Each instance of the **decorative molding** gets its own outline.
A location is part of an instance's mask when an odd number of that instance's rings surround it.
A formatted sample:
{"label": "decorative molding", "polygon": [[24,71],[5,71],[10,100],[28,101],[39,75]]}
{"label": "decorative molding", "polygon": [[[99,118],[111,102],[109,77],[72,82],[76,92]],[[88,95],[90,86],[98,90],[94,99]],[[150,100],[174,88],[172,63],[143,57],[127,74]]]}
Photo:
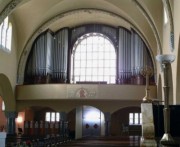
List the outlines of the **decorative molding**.
{"label": "decorative molding", "polygon": [[[42,24],[31,36],[27,42],[23,50],[20,58],[18,67],[17,82],[19,84],[23,84],[24,78],[24,72],[27,59],[31,49],[31,47],[33,43],[37,36],[47,29],[50,25],[60,19],[70,15],[74,15],[76,13],[95,13],[103,13],[110,16],[115,17],[119,19],[123,19],[123,20],[131,25],[140,35],[144,40],[148,47],[149,47],[149,44],[145,38],[145,37],[135,25],[130,22],[130,21],[123,17],[117,14],[107,11],[99,9],[78,9],[74,10],[62,13],[55,16]],[[158,45],[161,49],[161,45],[157,38],[159,38],[158,34],[155,35],[155,37]],[[152,58],[153,60],[155,70],[156,69],[155,60],[156,59]],[[152,57],[154,57],[152,52],[150,49],[150,53]]]}
{"label": "decorative molding", "polygon": [[82,87],[81,88],[69,89],[67,92],[67,97],[70,98],[83,98],[81,99],[86,98],[96,98],[97,97],[97,93],[96,89],[91,88],[89,87],[90,88],[86,87],[87,88]]}
{"label": "decorative molding", "polygon": [[0,25],[3,21],[15,8],[16,7],[24,0],[13,0],[8,4],[7,5],[1,12],[0,15]]}
{"label": "decorative molding", "polygon": [[136,0],[132,0],[136,5],[138,8],[143,14],[149,23],[149,24],[151,27],[157,42],[159,53],[160,55],[162,52],[162,48],[160,38],[158,32],[158,31],[155,24],[148,13],[142,5]]}

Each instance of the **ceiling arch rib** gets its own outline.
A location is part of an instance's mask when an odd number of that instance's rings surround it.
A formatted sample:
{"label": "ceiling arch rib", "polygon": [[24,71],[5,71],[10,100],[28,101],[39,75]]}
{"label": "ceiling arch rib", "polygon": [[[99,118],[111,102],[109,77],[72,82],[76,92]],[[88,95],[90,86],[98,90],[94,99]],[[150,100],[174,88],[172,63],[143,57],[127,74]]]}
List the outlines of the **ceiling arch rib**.
{"label": "ceiling arch rib", "polygon": [[[145,37],[138,28],[127,19],[119,15],[112,12],[107,11],[98,9],[76,9],[78,10],[74,10],[59,14],[42,24],[31,36],[29,40],[27,42],[24,48],[20,58],[18,69],[18,78],[17,80],[18,84],[22,84],[23,83],[24,75],[25,66],[30,50],[33,43],[37,36],[48,28],[54,23],[60,19],[62,19],[70,15],[74,15],[76,13],[90,13],[88,12],[95,13],[103,13],[112,17],[114,17],[123,20],[125,24],[124,26],[127,28],[127,23],[129,27],[128,29],[132,28],[131,27],[136,30],[145,41],[147,45],[147,46],[151,47],[145,38]],[[150,51],[152,57],[154,57],[152,51]],[[153,58],[153,61],[155,64],[154,60]]]}
{"label": "ceiling arch rib", "polygon": [[156,26],[150,16],[142,5],[136,0],[132,0],[139,9],[144,15],[147,20],[149,23],[152,29],[157,42],[157,43],[159,54],[162,54],[162,47],[160,39],[157,28],[156,27]]}
{"label": "ceiling arch rib", "polygon": [[170,39],[171,51],[174,51],[174,29],[173,16],[171,6],[169,0],[162,0],[163,2],[163,4],[167,13],[169,19],[170,29]]}
{"label": "ceiling arch rib", "polygon": [[20,5],[21,2],[23,1],[23,2],[27,0],[12,0],[12,1],[8,3],[0,13],[0,25],[6,17],[19,5]]}

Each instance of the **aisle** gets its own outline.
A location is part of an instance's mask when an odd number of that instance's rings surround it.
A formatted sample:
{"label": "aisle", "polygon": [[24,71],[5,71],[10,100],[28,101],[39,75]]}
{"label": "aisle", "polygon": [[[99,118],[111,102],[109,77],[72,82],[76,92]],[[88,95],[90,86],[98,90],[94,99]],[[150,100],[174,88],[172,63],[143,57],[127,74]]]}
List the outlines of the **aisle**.
{"label": "aisle", "polygon": [[70,142],[64,143],[60,146],[62,147],[101,147],[99,146],[104,147],[139,147],[140,145],[140,136],[128,136],[114,137],[110,136],[112,137],[87,137],[82,139],[76,140]]}

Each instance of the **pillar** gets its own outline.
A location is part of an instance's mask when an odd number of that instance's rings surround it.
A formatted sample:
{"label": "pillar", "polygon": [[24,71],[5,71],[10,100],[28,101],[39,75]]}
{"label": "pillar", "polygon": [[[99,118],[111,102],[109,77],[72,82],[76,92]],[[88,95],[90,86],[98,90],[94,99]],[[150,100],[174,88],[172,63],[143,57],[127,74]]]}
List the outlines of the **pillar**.
{"label": "pillar", "polygon": [[111,116],[110,112],[106,112],[104,113],[105,119],[105,136],[109,136],[110,134],[110,124]]}
{"label": "pillar", "polygon": [[16,135],[15,129],[16,130],[15,118],[17,117],[18,113],[13,111],[9,111],[8,113],[6,110],[5,114],[7,118],[7,135]]}
{"label": "pillar", "polygon": [[175,60],[175,57],[176,56],[168,54],[170,55],[157,55],[156,58],[158,62],[159,60],[161,67],[161,69],[164,75],[164,84],[163,88],[164,92],[164,107],[163,111],[164,117],[164,134],[160,141],[162,147],[163,146],[175,146],[177,144],[174,140],[170,133],[170,116],[169,99],[169,86],[168,71],[169,67],[174,60]]}

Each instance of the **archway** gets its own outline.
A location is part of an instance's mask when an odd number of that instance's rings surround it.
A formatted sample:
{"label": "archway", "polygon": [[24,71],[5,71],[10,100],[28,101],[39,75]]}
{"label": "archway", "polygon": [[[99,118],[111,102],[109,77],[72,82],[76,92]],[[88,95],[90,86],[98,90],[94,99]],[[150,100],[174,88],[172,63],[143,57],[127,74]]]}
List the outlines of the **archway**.
{"label": "archway", "polygon": [[[116,136],[123,135],[140,135],[141,133],[141,117],[140,112],[141,114],[141,108],[136,106],[128,106],[130,107],[126,107],[118,110],[111,115],[111,135]],[[125,134],[124,134],[123,129],[123,125],[127,126],[131,126],[133,127],[129,128],[129,131],[124,133],[127,133]],[[132,119],[133,119],[131,123],[130,118],[131,120],[130,115],[131,114],[133,114],[134,115]],[[137,117],[135,116],[136,114],[137,116]]]}
{"label": "archway", "polygon": [[3,99],[4,103],[6,107],[5,106],[5,111],[4,111],[7,118],[7,134],[9,134],[14,135],[15,133],[15,119],[17,114],[16,113],[16,104],[15,99],[11,85],[9,80],[5,75],[1,73],[0,76],[0,95]]}
{"label": "archway", "polygon": [[15,99],[13,92],[12,87],[9,80],[5,75],[1,73],[0,76],[0,94],[3,99],[4,102],[6,107],[5,112],[15,112],[16,108],[16,104]]}
{"label": "archway", "polygon": [[88,137],[103,136],[105,135],[105,118],[104,113],[100,110],[92,106],[83,105],[75,108],[67,114],[67,119],[69,123],[69,127],[70,135],[72,138],[76,138],[76,139],[84,137]]}

